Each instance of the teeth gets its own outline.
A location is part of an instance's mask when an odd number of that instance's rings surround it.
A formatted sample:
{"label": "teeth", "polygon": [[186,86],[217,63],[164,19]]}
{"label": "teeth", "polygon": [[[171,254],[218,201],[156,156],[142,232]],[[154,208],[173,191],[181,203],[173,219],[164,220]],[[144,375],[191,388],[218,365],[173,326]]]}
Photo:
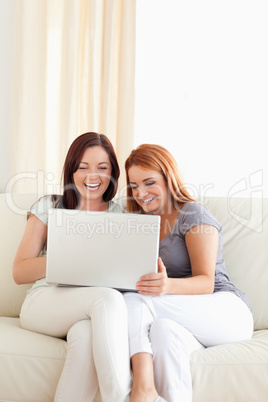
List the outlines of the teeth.
{"label": "teeth", "polygon": [[155,197],[153,197],[143,200],[144,203],[147,203],[153,200]]}
{"label": "teeth", "polygon": [[100,185],[100,183],[93,183],[95,184],[91,183],[93,184],[85,184],[86,187],[90,189],[95,189],[99,187]]}

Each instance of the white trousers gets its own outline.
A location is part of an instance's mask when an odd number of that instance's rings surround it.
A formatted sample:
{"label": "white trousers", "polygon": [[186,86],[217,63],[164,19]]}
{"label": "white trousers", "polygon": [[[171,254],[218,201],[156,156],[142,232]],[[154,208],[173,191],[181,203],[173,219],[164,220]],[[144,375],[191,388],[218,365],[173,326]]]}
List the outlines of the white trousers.
{"label": "white trousers", "polygon": [[123,296],[120,292],[107,288],[71,287],[56,287],[40,287],[30,293],[26,298],[22,307],[20,317],[21,325],[25,329],[60,338],[67,336],[67,358],[58,385],[55,397],[55,402],[89,402],[93,401],[99,386],[103,402],[123,402],[128,401],[131,387],[131,378],[127,329],[127,311]]}
{"label": "white trousers", "polygon": [[158,393],[169,402],[192,402],[192,384],[190,368],[190,355],[194,350],[226,343],[247,340],[252,337],[253,329],[253,317],[245,303],[238,297],[230,292],[218,292],[210,295],[167,295],[158,297],[146,296],[135,293],[128,293],[124,295],[128,310],[129,321],[129,329],[130,351],[131,356],[140,352],[146,352],[153,355],[155,382]]}

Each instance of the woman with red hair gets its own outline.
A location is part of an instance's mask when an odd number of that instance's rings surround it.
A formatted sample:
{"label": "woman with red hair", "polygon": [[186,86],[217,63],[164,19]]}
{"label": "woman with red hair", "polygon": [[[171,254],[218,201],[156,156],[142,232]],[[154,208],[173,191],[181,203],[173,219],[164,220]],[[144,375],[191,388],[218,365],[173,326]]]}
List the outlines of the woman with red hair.
{"label": "woman with red hair", "polygon": [[164,148],[158,145],[144,144],[131,152],[125,164],[127,179],[127,212],[160,215],[161,219],[158,273],[143,276],[137,283],[138,293],[125,293],[129,319],[129,329],[130,351],[133,375],[133,383],[130,402],[150,402],[164,399],[170,402],[192,402],[192,384],[190,368],[190,353],[195,350],[224,343],[250,339],[253,331],[253,318],[248,302],[244,294],[231,283],[222,256],[222,226],[207,208],[192,198],[184,185],[175,158]]}

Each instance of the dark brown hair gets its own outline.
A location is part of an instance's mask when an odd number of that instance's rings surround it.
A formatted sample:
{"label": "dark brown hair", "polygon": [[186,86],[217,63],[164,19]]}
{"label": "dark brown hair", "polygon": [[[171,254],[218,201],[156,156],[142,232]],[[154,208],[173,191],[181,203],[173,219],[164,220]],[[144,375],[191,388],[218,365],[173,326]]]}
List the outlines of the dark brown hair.
{"label": "dark brown hair", "polygon": [[87,132],[77,137],[71,145],[67,153],[63,169],[63,186],[64,184],[62,203],[62,207],[68,209],[75,209],[79,202],[80,195],[73,181],[73,175],[77,170],[86,149],[90,147],[99,146],[103,148],[108,154],[112,169],[110,182],[108,187],[103,196],[103,200],[106,202],[111,200],[115,195],[117,190],[120,171],[116,155],[112,144],[108,138],[104,134],[100,134],[93,132]]}

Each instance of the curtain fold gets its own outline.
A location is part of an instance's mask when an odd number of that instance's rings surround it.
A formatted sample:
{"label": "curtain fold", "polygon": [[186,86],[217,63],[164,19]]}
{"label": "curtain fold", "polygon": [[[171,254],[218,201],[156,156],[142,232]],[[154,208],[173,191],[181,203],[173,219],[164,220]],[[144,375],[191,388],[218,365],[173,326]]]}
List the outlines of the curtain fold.
{"label": "curtain fold", "polygon": [[36,192],[41,193],[58,192],[62,167],[67,150],[74,138],[86,131],[94,131],[106,134],[114,145],[121,167],[121,178],[120,187],[124,188],[124,161],[133,147],[134,127],[135,67],[135,44],[136,0],[18,0],[16,4],[16,24],[14,58],[12,106],[12,148],[11,163],[13,176],[10,181],[8,190],[14,192]]}

